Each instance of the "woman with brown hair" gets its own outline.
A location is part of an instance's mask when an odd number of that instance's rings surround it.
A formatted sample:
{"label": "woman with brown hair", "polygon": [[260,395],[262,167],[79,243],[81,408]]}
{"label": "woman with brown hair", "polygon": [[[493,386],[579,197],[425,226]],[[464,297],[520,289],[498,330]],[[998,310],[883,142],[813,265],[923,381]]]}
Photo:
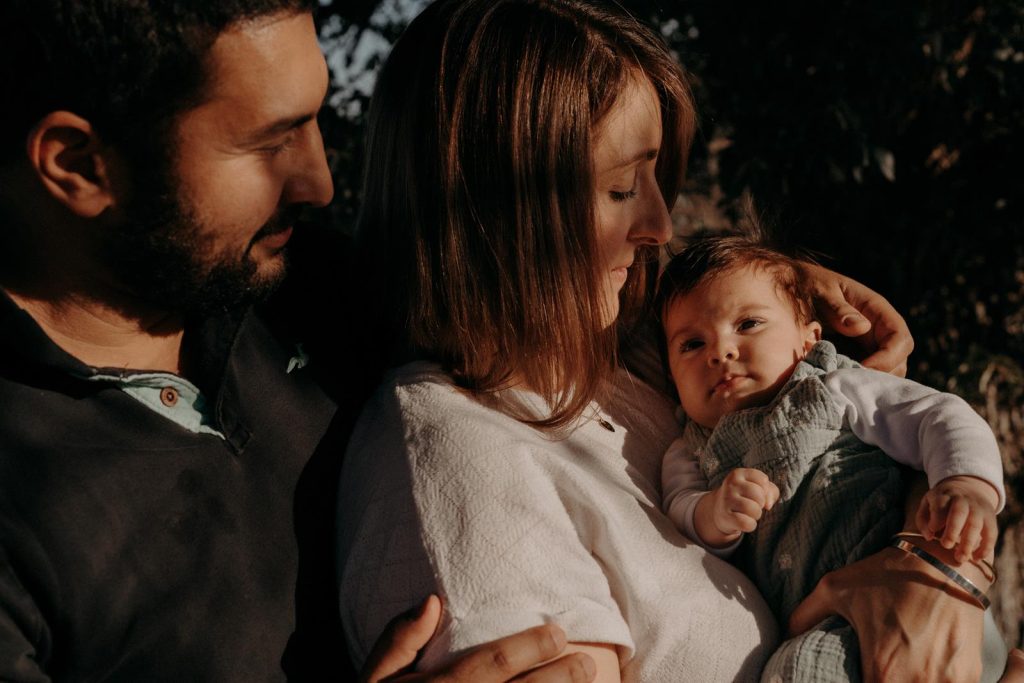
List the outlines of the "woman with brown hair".
{"label": "woman with brown hair", "polygon": [[[359,332],[364,338],[365,367],[393,367],[363,412],[347,451],[340,493],[338,554],[342,617],[352,653],[360,666],[389,619],[432,593],[445,600],[445,617],[417,664],[427,670],[479,644],[552,621],[597,663],[598,680],[753,680],[779,640],[779,628],[746,577],[687,541],[660,512],[659,459],[679,430],[670,401],[627,370],[618,354],[645,308],[657,266],[656,249],[670,238],[669,208],[679,190],[695,125],[694,109],[683,73],[656,35],[617,8],[576,0],[438,0],[417,18],[396,45],[379,79],[370,114],[365,192],[358,236],[357,285],[366,294]],[[957,628],[974,616],[936,587],[926,568],[907,565],[902,557],[882,553],[829,582],[802,613],[840,609],[860,632],[867,676],[926,671],[937,661],[957,674],[977,653],[952,642]],[[840,332],[859,336],[871,326],[878,351],[866,362],[889,371],[903,366],[912,344],[904,322],[880,296],[857,284],[819,268],[815,285]]]}

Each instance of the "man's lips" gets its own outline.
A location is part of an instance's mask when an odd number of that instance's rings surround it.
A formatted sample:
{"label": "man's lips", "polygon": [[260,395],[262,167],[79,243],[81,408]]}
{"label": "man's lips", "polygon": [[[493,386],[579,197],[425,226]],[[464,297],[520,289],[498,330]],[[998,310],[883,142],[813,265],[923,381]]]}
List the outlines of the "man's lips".
{"label": "man's lips", "polygon": [[277,250],[283,248],[291,238],[294,229],[290,226],[285,228],[263,236],[258,239],[258,242],[268,249],[273,250]]}

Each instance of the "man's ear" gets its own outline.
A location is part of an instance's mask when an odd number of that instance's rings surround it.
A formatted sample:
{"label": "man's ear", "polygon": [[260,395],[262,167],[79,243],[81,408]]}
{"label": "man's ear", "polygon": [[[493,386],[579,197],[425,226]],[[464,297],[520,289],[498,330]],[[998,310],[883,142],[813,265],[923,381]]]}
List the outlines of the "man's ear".
{"label": "man's ear", "polygon": [[27,144],[28,161],[49,194],[73,213],[84,218],[95,218],[115,203],[109,172],[110,150],[102,141],[90,122],[72,112],[56,111],[48,114],[35,125],[28,135]]}

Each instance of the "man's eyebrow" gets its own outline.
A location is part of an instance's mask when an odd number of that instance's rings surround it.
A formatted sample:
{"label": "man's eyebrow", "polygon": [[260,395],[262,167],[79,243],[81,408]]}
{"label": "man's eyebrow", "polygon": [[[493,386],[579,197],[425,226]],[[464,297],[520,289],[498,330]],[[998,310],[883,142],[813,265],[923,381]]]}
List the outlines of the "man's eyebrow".
{"label": "man's eyebrow", "polygon": [[250,144],[258,143],[290,131],[301,127],[315,118],[316,114],[304,114],[300,116],[285,118],[275,121],[259,129],[247,137],[247,142]]}

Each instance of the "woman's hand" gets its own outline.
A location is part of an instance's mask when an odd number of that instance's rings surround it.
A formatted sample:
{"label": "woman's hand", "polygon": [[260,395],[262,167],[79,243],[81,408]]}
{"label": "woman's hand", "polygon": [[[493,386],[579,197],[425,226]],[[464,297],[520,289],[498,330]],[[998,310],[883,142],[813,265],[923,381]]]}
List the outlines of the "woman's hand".
{"label": "woman's hand", "polygon": [[564,651],[567,644],[564,632],[555,625],[539,626],[484,645],[461,657],[440,670],[429,673],[410,673],[416,657],[435,632],[441,616],[441,601],[433,595],[427,598],[415,612],[402,615],[392,620],[368,657],[360,680],[370,683],[389,681],[396,683],[471,683],[502,683],[508,681],[528,681],[532,683],[586,683],[594,680],[596,673],[594,661],[586,654],[576,653],[553,659]]}
{"label": "woman's hand", "polygon": [[822,322],[828,327],[845,336],[855,338],[868,355],[861,361],[865,366],[904,377],[907,370],[907,360],[915,344],[904,319],[886,299],[867,287],[851,279],[817,265],[806,264],[819,314],[824,318]]}

